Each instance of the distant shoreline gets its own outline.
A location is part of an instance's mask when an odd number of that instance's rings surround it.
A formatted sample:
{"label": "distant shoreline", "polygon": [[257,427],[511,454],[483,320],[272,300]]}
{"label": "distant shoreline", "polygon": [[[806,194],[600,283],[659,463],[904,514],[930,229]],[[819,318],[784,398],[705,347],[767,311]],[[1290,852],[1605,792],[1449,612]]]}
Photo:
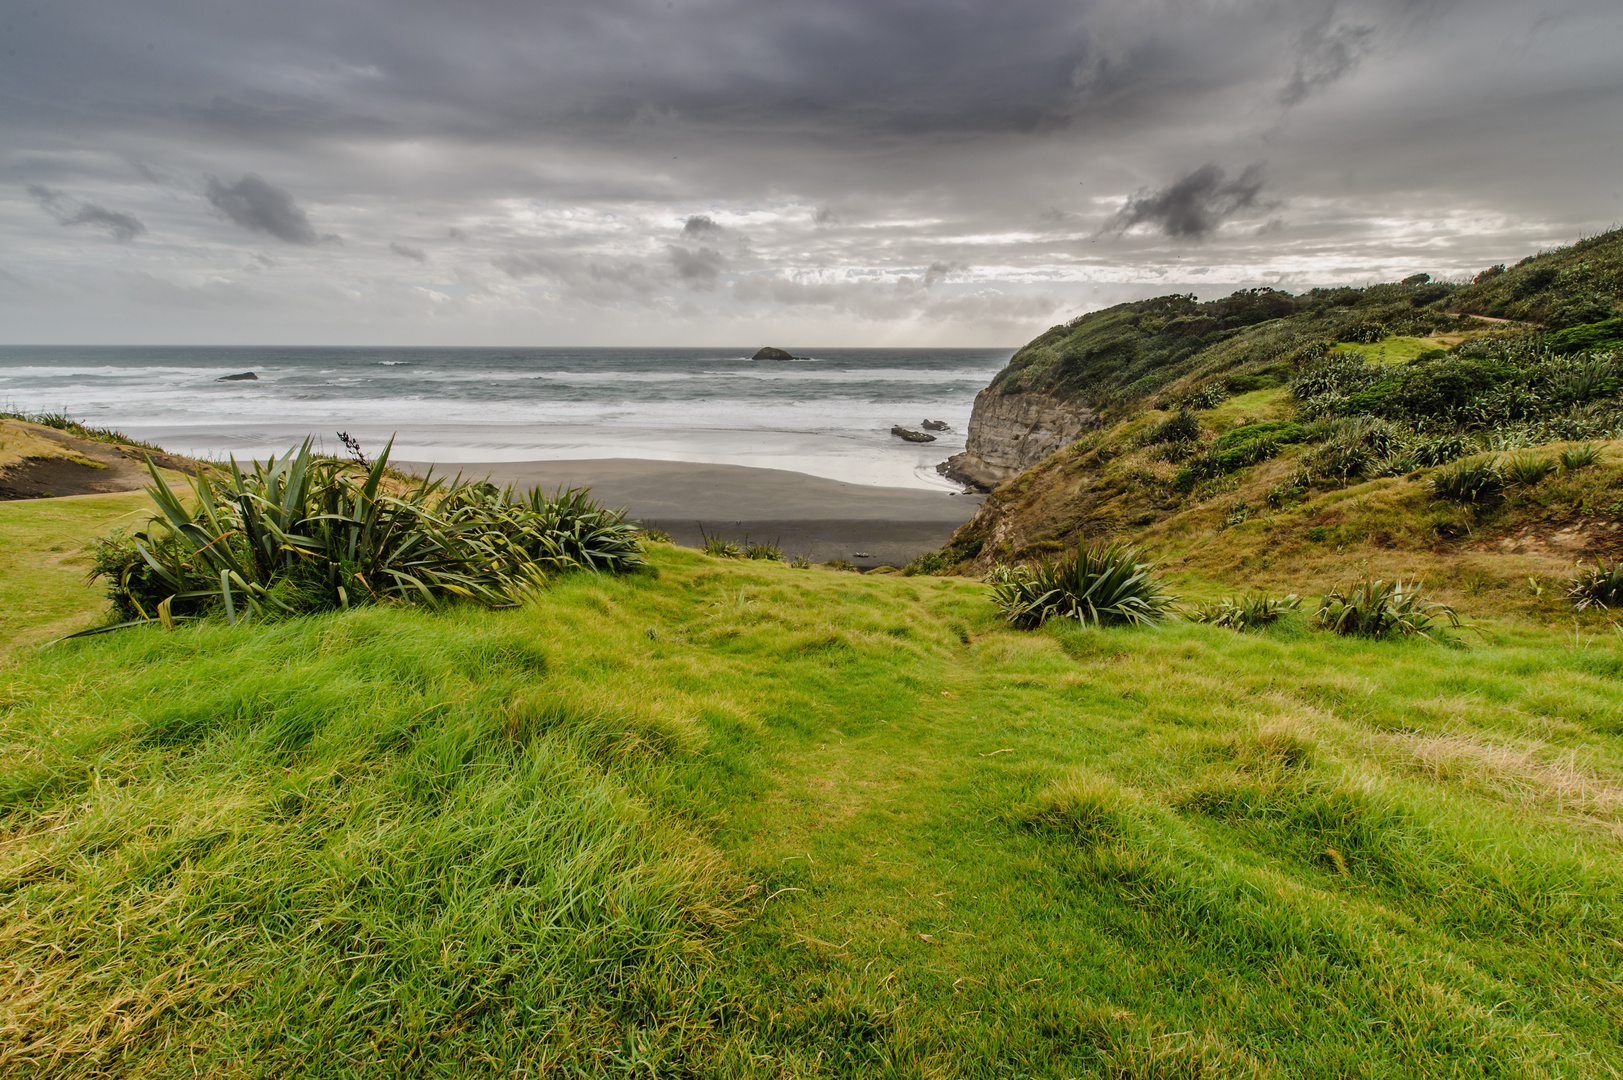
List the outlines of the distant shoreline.
{"label": "distant shoreline", "polygon": [[[432,465],[436,475],[488,478],[496,484],[551,491],[561,486],[588,486],[604,505],[626,507],[631,517],[671,533],[676,542],[697,547],[702,533],[778,543],[788,558],[804,554],[819,562],[842,557],[865,569],[880,565],[901,566],[921,553],[939,548],[979,507],[982,496],[944,491],[854,484],[786,470],[702,463],[639,459],[604,458]],[[420,474],[430,468],[429,463],[402,461],[397,466]]]}

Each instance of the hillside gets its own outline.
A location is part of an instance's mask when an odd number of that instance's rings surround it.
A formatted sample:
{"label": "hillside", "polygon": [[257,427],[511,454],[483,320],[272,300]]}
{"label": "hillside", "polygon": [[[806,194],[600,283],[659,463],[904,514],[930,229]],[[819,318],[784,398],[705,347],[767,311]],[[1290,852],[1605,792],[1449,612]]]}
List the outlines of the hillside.
{"label": "hillside", "polygon": [[[1258,634],[1182,622],[1156,628],[1007,627],[977,581],[849,574],[724,558],[653,543],[647,571],[623,577],[569,573],[517,608],[361,609],[229,627],[223,617],[20,649],[0,662],[0,1076],[488,1076],[1115,1077],[1612,1076],[1623,1064],[1617,1043],[1623,787],[1620,656],[1602,615],[1584,612],[1570,641],[1483,597],[1463,609],[1482,628],[1444,643],[1342,639],[1289,616]],[[13,518],[52,514],[51,545],[73,550],[105,526],[94,499],[10,503]],[[1186,572],[1175,586],[1188,596],[1213,596],[1228,583]]]}
{"label": "hillside", "polygon": [[[1256,568],[1305,536],[1302,556],[1323,565],[1326,551],[1450,578],[1467,571],[1504,583],[1553,573],[1579,556],[1606,552],[1621,521],[1617,472],[1623,430],[1623,231],[1616,231],[1482,273],[1470,284],[1435,283],[1420,275],[1395,284],[1291,294],[1257,289],[1203,304],[1183,295],[1117,306],[1052,329],[1020,350],[977,399],[967,452],[943,467],[949,474],[996,490],[947,547],[913,567],[979,573],[1000,561],[1029,560],[1074,544],[1078,537],[1122,534],[1152,542],[1158,553],[1194,565]],[[1498,490],[1471,501],[1434,498],[1435,480],[1463,463],[1508,468],[1522,456],[1536,463],[1575,443],[1596,443],[1602,466],[1586,476],[1498,484]]]}

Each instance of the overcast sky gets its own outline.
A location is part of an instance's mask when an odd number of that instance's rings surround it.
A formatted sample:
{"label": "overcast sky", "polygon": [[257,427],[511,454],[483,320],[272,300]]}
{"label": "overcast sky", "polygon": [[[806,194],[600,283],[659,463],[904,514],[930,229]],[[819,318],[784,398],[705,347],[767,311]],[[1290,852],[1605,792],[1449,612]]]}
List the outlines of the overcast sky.
{"label": "overcast sky", "polygon": [[1421,271],[1452,278],[1623,223],[1623,5],[1616,0],[1366,0],[1026,0],[967,2],[660,0],[346,0],[9,0],[0,7],[0,342],[165,343],[1016,345],[1063,318],[1122,299],[1168,292],[1385,280]]}

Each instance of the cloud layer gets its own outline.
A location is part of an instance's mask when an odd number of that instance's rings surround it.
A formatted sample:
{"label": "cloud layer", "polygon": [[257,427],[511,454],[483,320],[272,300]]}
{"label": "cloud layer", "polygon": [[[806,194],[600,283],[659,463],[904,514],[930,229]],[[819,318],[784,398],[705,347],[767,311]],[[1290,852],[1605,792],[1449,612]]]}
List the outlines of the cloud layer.
{"label": "cloud layer", "polygon": [[1623,12],[1602,0],[1340,0],[1030,0],[1004,5],[944,5],[924,0],[830,0],[787,6],[728,0],[474,0],[451,8],[424,0],[116,3],[90,0],[7,16],[7,63],[0,67],[0,314],[15,339],[533,342],[1017,343],[1051,322],[1134,294],[1465,273],[1623,220],[1623,73],[1612,54]]}

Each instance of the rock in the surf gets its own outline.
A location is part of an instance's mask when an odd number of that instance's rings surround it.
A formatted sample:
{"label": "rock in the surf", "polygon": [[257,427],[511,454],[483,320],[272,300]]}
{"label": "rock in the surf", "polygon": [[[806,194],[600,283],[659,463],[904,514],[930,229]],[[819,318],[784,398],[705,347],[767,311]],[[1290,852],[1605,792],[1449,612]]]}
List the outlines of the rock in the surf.
{"label": "rock in the surf", "polygon": [[768,346],[760,349],[751,359],[756,360],[772,360],[783,361],[797,359],[791,353],[777,348]]}
{"label": "rock in the surf", "polygon": [[258,375],[252,371],[229,375],[218,378],[216,381],[258,381]]}
{"label": "rock in the surf", "polygon": [[904,428],[898,425],[891,428],[889,433],[911,443],[926,443],[936,441],[936,436]]}

